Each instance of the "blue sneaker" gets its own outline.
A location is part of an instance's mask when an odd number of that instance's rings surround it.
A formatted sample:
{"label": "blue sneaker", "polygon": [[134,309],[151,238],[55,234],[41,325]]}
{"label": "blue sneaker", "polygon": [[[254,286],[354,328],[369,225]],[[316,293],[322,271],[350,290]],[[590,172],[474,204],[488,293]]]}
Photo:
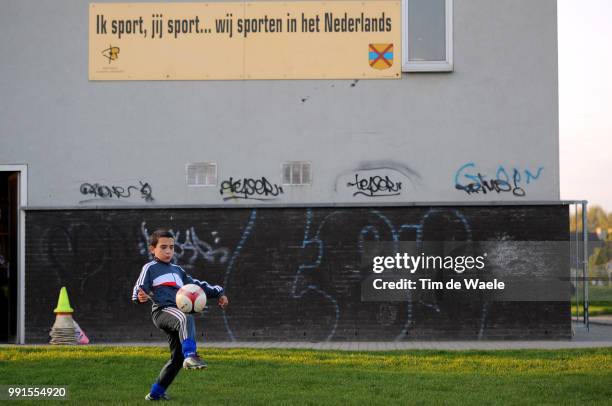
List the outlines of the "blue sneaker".
{"label": "blue sneaker", "polygon": [[170,397],[166,394],[165,393],[159,396],[154,396],[150,393],[149,393],[145,396],[145,400],[150,401],[169,401],[170,399]]}

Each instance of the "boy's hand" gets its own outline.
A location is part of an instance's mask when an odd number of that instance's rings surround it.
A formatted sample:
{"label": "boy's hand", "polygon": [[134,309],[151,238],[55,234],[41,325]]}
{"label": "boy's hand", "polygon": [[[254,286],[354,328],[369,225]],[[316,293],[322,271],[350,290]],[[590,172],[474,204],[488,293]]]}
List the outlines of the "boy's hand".
{"label": "boy's hand", "polygon": [[140,303],[144,303],[150,300],[150,296],[140,288],[139,287],[138,294],[138,300]]}
{"label": "boy's hand", "polygon": [[227,296],[223,295],[218,298],[218,306],[222,309],[223,309],[227,306],[229,302]]}

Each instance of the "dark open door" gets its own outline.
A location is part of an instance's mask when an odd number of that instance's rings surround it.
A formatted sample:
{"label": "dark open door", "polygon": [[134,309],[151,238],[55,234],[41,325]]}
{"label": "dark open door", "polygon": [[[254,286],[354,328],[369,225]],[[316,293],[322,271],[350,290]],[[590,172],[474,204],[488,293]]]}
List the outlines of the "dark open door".
{"label": "dark open door", "polygon": [[15,172],[0,172],[0,342],[15,342],[16,338],[17,316],[17,282],[18,278],[17,259],[17,249],[18,245],[17,236],[18,214],[18,188],[19,174]]}

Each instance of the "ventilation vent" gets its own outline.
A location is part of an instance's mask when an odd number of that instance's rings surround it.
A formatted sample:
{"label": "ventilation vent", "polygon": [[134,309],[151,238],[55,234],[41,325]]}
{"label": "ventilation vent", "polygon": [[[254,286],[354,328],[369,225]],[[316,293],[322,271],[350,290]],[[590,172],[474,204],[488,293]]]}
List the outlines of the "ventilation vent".
{"label": "ventilation vent", "polygon": [[187,179],[187,186],[217,186],[217,163],[203,162],[201,163],[190,163],[186,165]]}
{"label": "ventilation vent", "polygon": [[284,185],[309,185],[312,183],[311,176],[311,163],[303,161],[295,161],[291,162],[287,162],[282,165],[282,177]]}

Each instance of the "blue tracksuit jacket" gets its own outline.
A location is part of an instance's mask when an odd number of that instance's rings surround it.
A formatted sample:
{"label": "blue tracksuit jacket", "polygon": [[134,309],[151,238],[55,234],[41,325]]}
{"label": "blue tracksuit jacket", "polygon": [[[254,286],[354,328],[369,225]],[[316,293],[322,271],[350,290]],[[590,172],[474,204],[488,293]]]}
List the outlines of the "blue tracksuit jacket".
{"label": "blue tracksuit jacket", "polygon": [[144,265],[137,281],[133,289],[132,301],[137,302],[138,288],[142,288],[145,292],[151,296],[153,303],[152,311],[170,306],[176,307],[175,293],[185,284],[195,284],[201,286],[208,298],[217,298],[224,294],[224,290],[221,286],[215,285],[211,285],[204,281],[200,281],[191,277],[179,266],[174,264],[162,262],[156,258],[156,259]]}

